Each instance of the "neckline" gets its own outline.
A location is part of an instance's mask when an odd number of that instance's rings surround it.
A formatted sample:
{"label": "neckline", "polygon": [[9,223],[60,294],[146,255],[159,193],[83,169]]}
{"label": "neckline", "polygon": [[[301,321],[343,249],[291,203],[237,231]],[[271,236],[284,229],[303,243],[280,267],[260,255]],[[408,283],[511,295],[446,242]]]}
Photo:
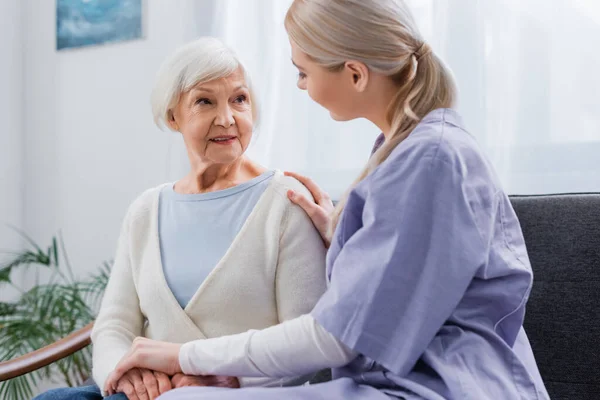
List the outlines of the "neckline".
{"label": "neckline", "polygon": [[[439,108],[433,110],[426,115],[422,119],[413,130],[408,137],[409,137],[422,125],[430,123],[442,121],[458,127],[464,130],[464,123],[461,117],[457,111],[451,108]],[[382,146],[385,141],[385,136],[383,132],[378,135],[375,141],[371,152],[371,156]]]}
{"label": "neckline", "polygon": [[[157,261],[156,264],[161,285],[166,292],[168,292],[167,296],[172,306],[181,311],[182,311],[188,322],[199,329],[189,317],[188,311],[197,301],[202,294],[209,281],[220,271],[232,252],[238,247],[242,237],[252,224],[259,210],[269,199],[269,193],[275,190],[277,183],[277,179],[272,179],[260,197],[246,220],[223,256],[196,290],[186,305],[182,307],[169,287],[164,274],[164,268],[162,262],[162,254],[160,244],[158,225],[159,203],[159,198],[155,199],[155,202],[152,213],[153,224],[151,224],[152,228],[153,238]],[[272,170],[270,176],[278,177],[284,175],[278,170]]]}
{"label": "neckline", "polygon": [[238,185],[225,189],[211,192],[190,194],[186,194],[175,192],[174,188],[175,182],[171,183],[165,188],[164,193],[172,199],[176,201],[207,201],[226,197],[234,195],[249,189],[254,186],[274,176],[276,171],[274,170],[268,170],[260,175]]}
{"label": "neckline", "polygon": [[425,116],[423,118],[419,123],[426,123],[437,122],[442,121],[456,126],[462,128],[464,127],[464,123],[461,116],[455,109],[451,108],[439,108],[433,110]]}

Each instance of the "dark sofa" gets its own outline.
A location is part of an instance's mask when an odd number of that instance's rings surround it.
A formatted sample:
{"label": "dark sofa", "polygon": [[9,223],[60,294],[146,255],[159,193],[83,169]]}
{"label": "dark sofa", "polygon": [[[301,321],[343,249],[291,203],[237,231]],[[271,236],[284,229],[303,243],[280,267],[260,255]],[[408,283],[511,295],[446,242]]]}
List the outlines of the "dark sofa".
{"label": "dark sofa", "polygon": [[511,200],[521,224],[534,274],[534,284],[527,308],[525,320],[525,328],[533,348],[537,363],[551,398],[555,400],[587,400],[600,399],[600,194],[565,194],[537,196],[513,196]]}

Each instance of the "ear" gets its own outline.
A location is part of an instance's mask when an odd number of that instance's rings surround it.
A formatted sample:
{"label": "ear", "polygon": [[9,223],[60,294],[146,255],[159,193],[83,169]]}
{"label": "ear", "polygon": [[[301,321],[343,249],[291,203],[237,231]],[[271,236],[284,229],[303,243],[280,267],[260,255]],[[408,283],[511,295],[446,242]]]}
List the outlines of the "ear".
{"label": "ear", "polygon": [[167,114],[168,116],[167,121],[166,121],[170,129],[174,130],[175,131],[179,131],[179,127],[174,114],[173,110],[169,110]]}
{"label": "ear", "polygon": [[366,88],[368,84],[369,80],[369,69],[364,63],[356,61],[347,61],[344,66],[345,69],[349,74],[352,80],[352,83],[358,92],[363,92]]}

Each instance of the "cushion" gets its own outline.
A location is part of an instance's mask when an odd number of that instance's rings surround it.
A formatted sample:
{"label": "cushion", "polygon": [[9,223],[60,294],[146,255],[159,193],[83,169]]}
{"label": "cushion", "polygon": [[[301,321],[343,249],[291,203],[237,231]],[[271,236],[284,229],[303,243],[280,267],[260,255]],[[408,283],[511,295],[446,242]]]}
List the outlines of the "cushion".
{"label": "cushion", "polygon": [[527,307],[525,326],[542,376],[552,399],[585,399],[600,398],[600,374],[598,370],[600,363],[600,194],[566,194],[568,195],[511,196],[511,201],[521,224],[534,274],[534,284]]}

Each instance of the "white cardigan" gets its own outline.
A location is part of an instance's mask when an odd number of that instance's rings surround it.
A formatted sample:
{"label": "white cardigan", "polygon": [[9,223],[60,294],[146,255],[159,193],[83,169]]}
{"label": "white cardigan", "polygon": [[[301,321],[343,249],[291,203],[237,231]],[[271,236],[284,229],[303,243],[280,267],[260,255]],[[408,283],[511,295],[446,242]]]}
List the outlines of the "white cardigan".
{"label": "white cardigan", "polygon": [[[157,221],[159,193],[163,185],[145,192],[130,205],[123,224],[111,276],[92,332],[93,350],[93,378],[101,389],[108,375],[129,349],[134,338],[138,335],[157,340],[179,343],[240,333],[253,329],[262,329],[310,312],[325,289],[325,249],[319,234],[303,210],[289,201],[286,195],[288,188],[309,196],[309,192],[297,181],[277,171],[273,178],[224,256],[202,284],[183,310],[166,284],[161,263]],[[290,384],[292,380],[265,378],[241,378],[242,386],[275,386]],[[198,243],[198,250],[202,252],[202,243]]]}

